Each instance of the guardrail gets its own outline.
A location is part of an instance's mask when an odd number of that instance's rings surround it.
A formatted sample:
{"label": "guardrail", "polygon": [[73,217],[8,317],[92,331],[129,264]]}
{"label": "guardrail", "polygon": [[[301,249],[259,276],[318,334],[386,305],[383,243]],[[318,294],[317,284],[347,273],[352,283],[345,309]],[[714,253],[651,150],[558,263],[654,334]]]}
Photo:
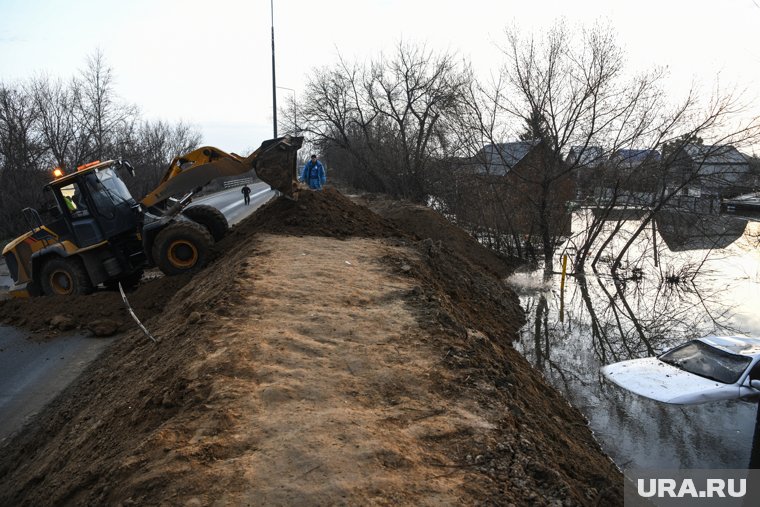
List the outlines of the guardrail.
{"label": "guardrail", "polygon": [[253,184],[254,182],[253,178],[242,178],[240,179],[229,180],[224,182],[224,189],[228,189],[249,184]]}

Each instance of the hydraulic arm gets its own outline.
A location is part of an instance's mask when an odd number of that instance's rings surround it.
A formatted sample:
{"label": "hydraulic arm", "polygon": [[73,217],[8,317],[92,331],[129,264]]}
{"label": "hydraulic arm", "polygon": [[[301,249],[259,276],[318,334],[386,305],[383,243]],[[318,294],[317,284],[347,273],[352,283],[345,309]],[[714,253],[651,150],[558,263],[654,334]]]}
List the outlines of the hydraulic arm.
{"label": "hydraulic arm", "polygon": [[291,199],[297,199],[297,175],[296,160],[297,152],[303,142],[303,138],[287,136],[263,142],[257,150],[246,158],[233,153],[228,153],[213,147],[202,147],[174,159],[165,174],[157,188],[145,196],[141,202],[143,206],[152,207],[175,195],[187,193],[219,177],[240,175],[253,169],[261,180]]}

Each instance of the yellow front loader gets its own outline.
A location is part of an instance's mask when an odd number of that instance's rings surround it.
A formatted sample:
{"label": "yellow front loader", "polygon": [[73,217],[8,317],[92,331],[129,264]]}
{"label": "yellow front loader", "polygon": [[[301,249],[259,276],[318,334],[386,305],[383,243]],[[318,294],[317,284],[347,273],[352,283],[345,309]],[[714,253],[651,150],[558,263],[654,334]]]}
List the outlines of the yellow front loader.
{"label": "yellow front loader", "polygon": [[88,164],[67,175],[60,173],[43,189],[54,197],[53,220],[43,224],[40,214],[33,207],[22,210],[31,230],[6,245],[3,255],[15,284],[9,292],[16,297],[87,294],[99,285],[136,285],[146,267],[157,266],[168,276],[196,271],[206,264],[211,246],[227,232],[228,224],[223,214],[210,206],[199,205],[188,207],[194,194],[211,181],[219,177],[239,175],[254,169],[260,179],[290,199],[296,199],[298,194],[296,158],[304,138],[287,136],[266,141],[247,158],[211,147],[203,147],[174,159],[157,187],[138,203],[130,194],[119,173],[122,168],[135,173],[127,161],[115,160]]}

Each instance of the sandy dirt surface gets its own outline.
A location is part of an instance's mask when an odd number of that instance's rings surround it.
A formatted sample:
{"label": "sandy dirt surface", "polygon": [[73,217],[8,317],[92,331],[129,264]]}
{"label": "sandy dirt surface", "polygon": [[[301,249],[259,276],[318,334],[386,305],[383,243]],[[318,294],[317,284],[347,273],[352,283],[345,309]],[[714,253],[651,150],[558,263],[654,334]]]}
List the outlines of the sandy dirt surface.
{"label": "sandy dirt surface", "polygon": [[[445,453],[426,443],[450,432],[468,432],[492,426],[465,403],[450,411],[450,403],[430,376],[440,361],[439,350],[429,344],[429,338],[419,330],[414,315],[403,299],[414,287],[408,277],[389,275],[382,258],[400,251],[375,240],[338,241],[327,237],[262,237],[263,255],[245,271],[252,286],[225,327],[230,331],[220,346],[227,348],[226,361],[251,370],[252,375],[218,387],[240,400],[232,438],[244,444],[233,468],[221,460],[211,466],[210,472],[234,481],[231,472],[238,474],[239,486],[223,493],[222,502],[232,504],[285,505],[326,504],[343,501],[358,504],[377,502],[454,503],[463,499],[462,474],[447,474],[441,466],[450,462]],[[239,350],[247,351],[239,360]]]}
{"label": "sandy dirt surface", "polygon": [[[212,265],[157,296],[162,279],[152,280],[131,294],[132,303],[155,312],[144,319],[159,342],[156,346],[136,331],[123,336],[21,434],[0,448],[0,505],[79,504],[98,505],[447,504],[622,505],[622,477],[593,439],[584,419],[509,345],[524,320],[518,300],[476,253],[471,259],[442,239],[425,238],[350,201],[335,191],[307,194],[296,203],[282,199],[271,202],[239,225],[219,246]],[[17,308],[29,314],[44,309],[41,297]],[[73,316],[76,326],[90,317]],[[0,315],[6,315],[7,303],[0,303]],[[65,311],[64,303],[47,311]]]}
{"label": "sandy dirt surface", "polygon": [[386,196],[374,194],[364,194],[353,197],[354,201],[367,207],[387,220],[400,229],[420,239],[430,239],[435,242],[442,242],[460,258],[464,258],[497,277],[506,278],[521,264],[519,260],[500,256],[476,241],[464,230],[452,224],[437,212],[425,206],[391,199]]}

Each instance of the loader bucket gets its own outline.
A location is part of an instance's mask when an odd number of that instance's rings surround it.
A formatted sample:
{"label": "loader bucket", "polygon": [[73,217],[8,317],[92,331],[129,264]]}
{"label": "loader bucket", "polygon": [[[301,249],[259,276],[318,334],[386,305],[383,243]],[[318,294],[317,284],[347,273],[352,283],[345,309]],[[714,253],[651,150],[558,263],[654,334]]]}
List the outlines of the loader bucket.
{"label": "loader bucket", "polygon": [[254,167],[257,177],[287,197],[293,199],[297,199],[298,191],[297,181],[298,177],[297,160],[297,152],[303,142],[303,137],[286,137],[264,141],[260,148],[246,158],[246,165]]}

